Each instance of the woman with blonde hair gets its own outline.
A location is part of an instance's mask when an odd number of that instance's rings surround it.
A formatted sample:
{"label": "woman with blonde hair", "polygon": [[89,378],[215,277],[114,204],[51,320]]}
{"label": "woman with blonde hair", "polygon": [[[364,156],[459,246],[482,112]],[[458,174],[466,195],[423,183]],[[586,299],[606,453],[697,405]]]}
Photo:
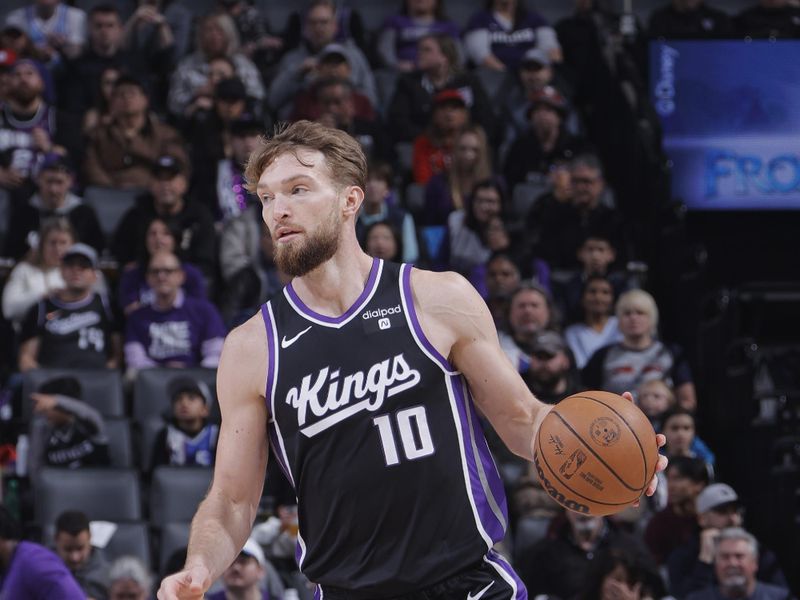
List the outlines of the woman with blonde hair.
{"label": "woman with blonde hair", "polygon": [[486,134],[480,125],[468,125],[457,136],[449,166],[444,172],[434,175],[426,185],[425,196],[425,208],[420,217],[425,225],[440,225],[446,223],[450,212],[465,208],[465,200],[477,183],[489,179],[492,174],[491,158]]}
{"label": "woman with blonde hair", "polygon": [[617,302],[616,311],[619,329],[623,337],[622,341],[606,345],[595,352],[581,372],[584,386],[594,389],[601,389],[616,393],[636,390],[642,382],[652,379],[662,379],[672,386],[679,404],[690,410],[696,409],[696,394],[690,368],[680,348],[675,345],[666,345],[657,338],[658,322],[658,307],[653,297],[644,290],[634,289],[622,294]]}
{"label": "woman with blonde hair", "polygon": [[10,321],[19,323],[31,307],[44,298],[65,285],[60,270],[61,257],[76,240],[74,229],[66,217],[56,217],[45,221],[41,226],[38,236],[39,240],[35,249],[30,251],[28,257],[16,265],[10,274],[2,296],[2,308],[4,317]]}

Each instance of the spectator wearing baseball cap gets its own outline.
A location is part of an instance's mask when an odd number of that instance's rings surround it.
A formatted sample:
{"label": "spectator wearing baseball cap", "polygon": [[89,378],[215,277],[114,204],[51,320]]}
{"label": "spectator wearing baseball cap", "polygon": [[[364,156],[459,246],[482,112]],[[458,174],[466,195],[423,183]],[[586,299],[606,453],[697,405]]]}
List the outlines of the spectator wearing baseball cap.
{"label": "spectator wearing baseball cap", "polygon": [[535,336],[529,347],[530,368],[523,374],[523,378],[534,395],[544,402],[555,404],[560,400],[581,390],[580,379],[574,365],[568,346],[560,333],[550,330],[544,330]]}
{"label": "spectator wearing baseball cap", "polygon": [[23,322],[20,335],[19,368],[22,372],[37,368],[116,368],[121,362],[121,345],[117,325],[106,296],[94,291],[98,276],[97,267],[98,261],[97,252],[90,246],[78,242],[69,247],[62,257],[61,271],[65,286],[39,302],[29,310]]}
{"label": "spectator wearing baseball cap", "polygon": [[436,174],[443,172],[450,161],[455,142],[459,134],[469,123],[469,113],[464,95],[459,89],[445,89],[436,93],[433,98],[433,107],[428,128],[416,138],[413,145],[412,163],[414,183],[425,184]]}
{"label": "spectator wearing baseball cap", "polygon": [[267,560],[260,545],[251,537],[245,543],[239,555],[223,574],[222,579],[224,589],[208,596],[208,600],[226,600],[230,598],[245,598],[255,600],[273,600],[283,597],[284,589],[279,577]]}
{"label": "spectator wearing baseball cap", "polygon": [[125,214],[112,239],[111,251],[117,260],[124,264],[134,261],[143,245],[148,226],[154,218],[161,218],[175,234],[178,245],[173,250],[180,258],[196,265],[210,282],[214,277],[216,262],[216,242],[213,219],[209,210],[201,204],[189,200],[187,164],[182,156],[171,154],[164,154],[155,158],[150,165],[150,176],[149,193],[140,197],[136,205]]}
{"label": "spectator wearing baseball cap", "polygon": [[354,86],[368,98],[374,107],[378,105],[378,97],[375,79],[367,59],[354,40],[350,38],[337,42],[337,35],[340,31],[340,23],[336,21],[338,9],[333,2],[315,0],[308,8],[304,16],[303,39],[301,44],[284,54],[276,70],[277,74],[270,87],[269,96],[269,104],[279,117],[284,118],[290,113],[293,100],[298,92],[309,86],[317,75],[315,68],[325,54],[335,50],[346,57],[351,67],[351,80]]}
{"label": "spectator wearing baseball cap", "polygon": [[[732,487],[724,483],[714,483],[706,487],[697,497],[695,501],[698,528],[696,534],[687,542],[676,547],[669,556],[667,562],[671,595],[682,598],[693,592],[700,590],[714,583],[714,560],[717,540],[721,531],[726,528],[743,526],[744,511],[739,496]],[[787,581],[774,553],[759,543],[757,580],[788,589]]]}
{"label": "spectator wearing baseball cap", "polygon": [[548,86],[533,92],[529,99],[526,112],[528,123],[528,130],[515,139],[508,150],[504,168],[504,173],[510,186],[525,182],[545,183],[552,167],[557,163],[568,161],[586,146],[585,142],[568,133],[564,124],[568,109],[567,100],[553,86]]}
{"label": "spectator wearing baseball cap", "polygon": [[394,142],[411,142],[424,131],[428,124],[435,104],[434,97],[442,90],[459,90],[469,110],[471,121],[481,125],[491,140],[496,140],[496,122],[493,108],[484,88],[475,75],[462,68],[457,41],[448,35],[438,34],[428,34],[417,40],[417,69],[411,72],[404,73],[398,78],[395,91],[387,109],[387,119]]}
{"label": "spectator wearing baseball cap", "polygon": [[0,50],[0,102],[5,101],[11,85],[11,69],[16,59],[16,54],[13,50],[4,48]]}
{"label": "spectator wearing baseball cap", "polygon": [[97,252],[101,252],[104,246],[104,238],[94,209],[84,203],[72,190],[74,183],[74,172],[70,159],[62,154],[51,153],[45,156],[35,180],[37,191],[26,203],[12,206],[5,250],[5,255],[20,259],[38,243],[38,231],[42,222],[53,217],[66,217],[70,222],[79,240],[92,246]]}
{"label": "spectator wearing baseball cap", "polygon": [[169,381],[167,389],[170,399],[170,407],[165,426],[159,433],[154,442],[151,468],[154,469],[160,465],[212,467],[216,450],[219,427],[209,421],[212,398],[210,390],[205,383],[186,376],[178,376]]}
{"label": "spectator wearing baseball cap", "polygon": [[110,98],[111,123],[98,125],[89,134],[89,145],[84,166],[86,182],[90,185],[118,188],[146,189],[153,181],[153,166],[157,158],[164,155],[176,157],[183,165],[188,164],[188,157],[184,148],[184,141],[176,130],[162,121],[149,110],[150,102],[147,90],[141,81],[129,75],[121,75],[115,82]]}

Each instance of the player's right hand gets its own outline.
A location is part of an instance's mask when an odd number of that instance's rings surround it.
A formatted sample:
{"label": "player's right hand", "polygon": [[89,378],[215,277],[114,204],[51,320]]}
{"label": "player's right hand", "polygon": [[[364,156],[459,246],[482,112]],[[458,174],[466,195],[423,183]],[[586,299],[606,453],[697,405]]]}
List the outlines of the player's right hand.
{"label": "player's right hand", "polygon": [[196,566],[171,575],[163,580],[157,594],[158,600],[202,600],[204,596],[204,592],[210,587],[209,572],[205,567],[200,566]]}

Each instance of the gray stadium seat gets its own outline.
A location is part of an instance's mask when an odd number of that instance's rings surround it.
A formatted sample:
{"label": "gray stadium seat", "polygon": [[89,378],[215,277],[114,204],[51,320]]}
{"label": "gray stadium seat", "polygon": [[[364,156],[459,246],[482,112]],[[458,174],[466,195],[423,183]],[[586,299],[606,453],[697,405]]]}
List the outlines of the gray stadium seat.
{"label": "gray stadium seat", "polygon": [[104,417],[120,417],[125,415],[121,374],[118,370],[95,369],[53,369],[36,369],[26,372],[23,379],[22,396],[22,419],[27,422],[32,414],[32,405],[29,399],[30,393],[35,392],[41,384],[55,377],[68,376],[74,377],[80,382],[82,393],[82,400],[99,411]]}
{"label": "gray stadium seat", "polygon": [[107,520],[112,522],[141,520],[141,494],[137,472],[131,469],[95,468],[84,468],[77,470],[50,468],[43,468],[34,477],[34,514],[36,523],[42,525],[54,522],[60,513],[66,510],[82,510],[91,520]]}
{"label": "gray stadium seat", "polygon": [[130,423],[127,418],[117,417],[105,418],[106,431],[109,441],[109,446],[110,466],[117,468],[130,468],[134,466],[132,437]]}
{"label": "gray stadium seat", "polygon": [[163,574],[167,561],[174,552],[187,546],[189,541],[190,525],[188,522],[174,522],[165,524],[161,531],[159,546],[159,572]]}
{"label": "gray stadium seat", "polygon": [[212,479],[212,470],[207,468],[193,467],[179,467],[161,466],[154,470],[151,485],[149,501],[150,523],[159,528],[171,522],[190,522],[200,502],[204,498]]}
{"label": "gray stadium seat", "polygon": [[134,206],[137,196],[141,194],[143,190],[126,190],[94,186],[90,186],[85,189],[84,196],[84,201],[95,210],[103,233],[108,240],[113,235],[124,215]]}
{"label": "gray stadium seat", "polygon": [[218,420],[219,413],[215,393],[216,370],[210,369],[204,369],[200,368],[176,370],[176,369],[157,368],[153,369],[142,369],[137,375],[134,385],[133,414],[134,421],[140,425],[155,418],[160,418],[170,409],[170,399],[168,395],[168,385],[171,380],[177,377],[188,377],[205,382],[211,391],[213,400],[211,414],[212,420]]}
{"label": "gray stadium seat", "polygon": [[551,189],[548,184],[526,182],[517,184],[513,190],[511,208],[512,218],[517,219],[525,219],[539,197]]}
{"label": "gray stadium seat", "polygon": [[140,444],[139,451],[139,461],[140,469],[145,472],[149,471],[153,456],[153,450],[156,438],[161,430],[166,424],[163,418],[149,418],[139,424],[139,440]]}

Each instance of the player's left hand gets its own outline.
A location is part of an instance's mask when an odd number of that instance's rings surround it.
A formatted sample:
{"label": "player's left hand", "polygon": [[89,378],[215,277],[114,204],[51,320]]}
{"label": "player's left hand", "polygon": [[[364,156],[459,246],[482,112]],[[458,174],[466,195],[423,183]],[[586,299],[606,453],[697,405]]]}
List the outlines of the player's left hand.
{"label": "player's left hand", "polygon": [[[656,467],[655,473],[645,492],[646,496],[651,496],[654,494],[658,484],[658,479],[657,474],[665,469],[668,463],[667,457],[659,454]],[[666,442],[666,437],[662,434],[656,434],[656,438],[658,449],[664,446]],[[621,395],[630,402],[634,402],[634,398],[630,392],[625,392]],[[637,500],[634,504],[634,506],[639,506],[639,501]]]}

